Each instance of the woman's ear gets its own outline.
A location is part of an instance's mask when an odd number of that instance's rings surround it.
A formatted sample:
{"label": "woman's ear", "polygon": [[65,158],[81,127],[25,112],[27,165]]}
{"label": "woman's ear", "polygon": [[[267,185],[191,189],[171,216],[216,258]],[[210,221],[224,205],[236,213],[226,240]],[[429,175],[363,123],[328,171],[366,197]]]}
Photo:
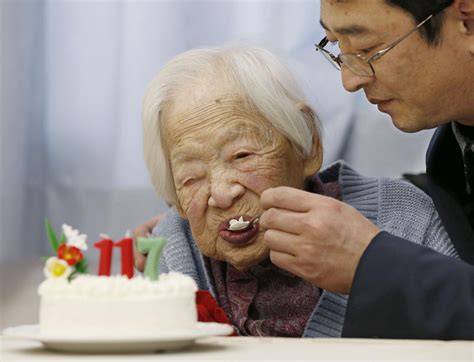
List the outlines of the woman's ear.
{"label": "woman's ear", "polygon": [[323,160],[323,149],[319,134],[317,131],[315,124],[315,116],[314,112],[311,107],[304,103],[302,102],[296,104],[298,108],[302,112],[310,128],[312,135],[312,148],[309,156],[305,159],[304,164],[304,176],[308,177],[313,175],[320,170]]}
{"label": "woman's ear", "polygon": [[182,206],[181,206],[179,201],[177,200],[175,205],[174,205],[176,208],[178,212],[181,217],[181,218],[186,219],[188,218],[186,217],[183,209]]}
{"label": "woman's ear", "polygon": [[318,135],[314,134],[313,137],[313,143],[311,153],[305,161],[304,164],[304,177],[308,177],[313,175],[320,170],[323,160],[323,149]]}

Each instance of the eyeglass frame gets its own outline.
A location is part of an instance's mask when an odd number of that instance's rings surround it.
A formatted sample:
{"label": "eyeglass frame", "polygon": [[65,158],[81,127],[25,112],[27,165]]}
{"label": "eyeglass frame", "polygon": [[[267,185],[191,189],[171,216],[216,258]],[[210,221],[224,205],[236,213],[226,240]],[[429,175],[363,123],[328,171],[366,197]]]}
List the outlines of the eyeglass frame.
{"label": "eyeglass frame", "polygon": [[324,48],[328,43],[329,41],[326,35],[318,44],[314,44],[316,48],[316,51],[320,51],[325,57],[336,69],[341,70],[343,63],[347,66],[340,57],[344,55],[351,55],[355,56],[359,58],[368,64],[372,72],[372,75],[361,74],[355,73],[348,65],[348,69],[355,74],[360,76],[371,77],[375,77],[375,70],[372,64],[372,62],[379,59],[386,54],[391,50],[397,45],[416,31],[435,16],[437,12],[431,14],[423,20],[413,29],[392,43],[387,47],[377,52],[373,55],[367,58],[363,54],[349,53],[340,53],[337,57],[332,53]]}

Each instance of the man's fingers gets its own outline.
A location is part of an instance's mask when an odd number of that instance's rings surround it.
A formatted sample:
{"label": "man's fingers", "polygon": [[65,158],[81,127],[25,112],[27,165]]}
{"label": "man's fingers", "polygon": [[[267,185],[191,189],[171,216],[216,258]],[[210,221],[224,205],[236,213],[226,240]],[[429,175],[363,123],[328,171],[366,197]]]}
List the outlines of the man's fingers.
{"label": "man's fingers", "polygon": [[139,226],[133,230],[133,235],[135,239],[139,239],[137,238],[141,237],[145,238],[150,236],[150,233],[148,229],[143,225],[141,225]]}
{"label": "man's fingers", "polygon": [[160,221],[163,218],[164,214],[159,214],[146,221],[144,224],[144,226],[146,226],[150,234],[152,233],[153,229]]}
{"label": "man's fingers", "polygon": [[136,239],[139,237],[149,237],[151,234],[154,228],[160,221],[163,216],[163,214],[159,214],[150,219],[146,221],[142,224],[136,227],[133,231],[134,238]]}
{"label": "man's fingers", "polygon": [[286,233],[297,235],[301,234],[304,230],[303,217],[307,214],[302,212],[295,212],[290,210],[274,208],[272,208],[263,212],[260,218],[259,223],[262,228],[269,230],[271,229],[283,231]]}
{"label": "man's fingers", "polygon": [[271,229],[273,230],[267,230],[264,235],[264,240],[266,244],[271,250],[276,251],[281,253],[285,253],[294,256],[296,256],[298,248],[298,237],[292,234],[287,233],[282,231]]}
{"label": "man's fingers", "polygon": [[270,252],[270,259],[272,263],[280,268],[290,272],[296,275],[297,265],[297,258],[292,255],[287,254],[272,250]]}
{"label": "man's fingers", "polygon": [[264,210],[271,208],[277,208],[290,210],[300,212],[305,212],[311,209],[317,201],[318,197],[324,197],[319,195],[289,187],[283,186],[265,190],[261,195],[260,200],[261,205]]}
{"label": "man's fingers", "polygon": [[135,266],[138,271],[143,272],[145,267],[146,260],[147,260],[146,256],[142,254],[135,251]]}
{"label": "man's fingers", "polygon": [[134,229],[133,233],[135,242],[134,243],[134,251],[135,267],[138,271],[143,272],[144,270],[145,265],[146,261],[146,255],[141,254],[137,249],[136,243],[138,239],[138,238],[142,237],[146,238],[150,235],[147,228],[142,225],[140,225],[140,226]]}
{"label": "man's fingers", "polygon": [[154,228],[160,221],[164,214],[159,214],[146,221],[142,224],[138,226],[133,230],[133,234],[135,241],[134,256],[136,269],[143,273],[145,265],[146,264],[147,256],[142,254],[137,250],[136,245],[137,240],[141,237],[146,238],[151,235]]}

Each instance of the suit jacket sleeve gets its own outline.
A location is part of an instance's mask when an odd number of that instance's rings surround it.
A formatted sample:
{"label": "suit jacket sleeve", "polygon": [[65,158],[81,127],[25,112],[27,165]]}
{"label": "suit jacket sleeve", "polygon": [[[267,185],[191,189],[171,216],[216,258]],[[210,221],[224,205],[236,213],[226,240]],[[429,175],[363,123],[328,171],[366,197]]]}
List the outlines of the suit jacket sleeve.
{"label": "suit jacket sleeve", "polygon": [[342,336],[349,337],[416,338],[437,339],[474,339],[474,266],[457,259],[440,254],[424,246],[419,245],[382,231],[372,241],[362,256],[357,269],[348,303]]}

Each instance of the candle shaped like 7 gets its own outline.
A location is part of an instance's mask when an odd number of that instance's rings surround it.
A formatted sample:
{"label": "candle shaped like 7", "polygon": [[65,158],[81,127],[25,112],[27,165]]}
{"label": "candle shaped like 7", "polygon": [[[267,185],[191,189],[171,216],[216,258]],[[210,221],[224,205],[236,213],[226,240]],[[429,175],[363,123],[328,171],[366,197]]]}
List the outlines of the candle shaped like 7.
{"label": "candle shaped like 7", "polygon": [[125,238],[118,242],[113,245],[121,248],[121,275],[125,275],[129,278],[132,278],[134,274],[133,251],[133,239],[129,237],[125,237]]}
{"label": "candle shaped like 7", "polygon": [[94,246],[100,250],[100,254],[98,274],[100,276],[110,276],[111,270],[112,255],[114,242],[108,237],[104,235],[104,239],[103,239],[95,243],[94,242]]}
{"label": "candle shaped like 7", "polygon": [[160,258],[166,242],[165,238],[155,238],[152,237],[148,238],[137,238],[137,251],[143,254],[147,254],[147,258],[144,271],[144,275],[151,280],[156,280],[158,276],[159,272],[159,266]]}

